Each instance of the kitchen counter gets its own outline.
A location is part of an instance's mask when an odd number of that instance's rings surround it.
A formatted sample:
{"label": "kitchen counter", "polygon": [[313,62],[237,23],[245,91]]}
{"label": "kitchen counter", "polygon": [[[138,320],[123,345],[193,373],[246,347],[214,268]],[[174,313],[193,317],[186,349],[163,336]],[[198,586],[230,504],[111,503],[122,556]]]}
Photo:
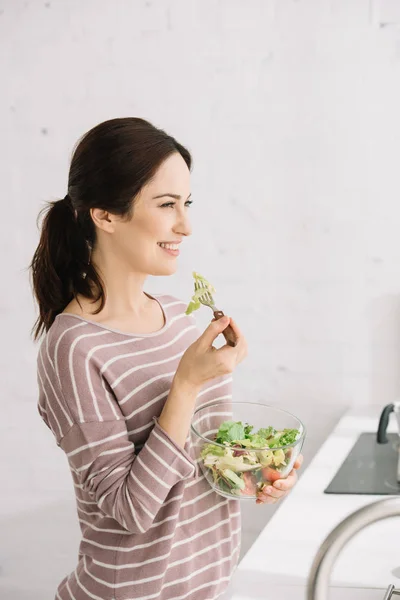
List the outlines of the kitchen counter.
{"label": "kitchen counter", "polygon": [[[320,545],[333,528],[344,518],[360,507],[388,496],[377,495],[327,494],[323,492],[355,443],[360,433],[376,431],[383,405],[353,408],[346,412],[301,476],[296,486],[275,513],[240,563],[232,580],[230,588],[233,600],[271,599],[276,600],[303,600],[311,565]],[[330,600],[383,600],[385,588],[391,583],[400,588],[400,518],[395,517],[374,523],[357,534],[343,549],[336,562],[330,578]],[[394,416],[389,420],[388,433],[397,432]],[[266,505],[260,510],[269,510]]]}

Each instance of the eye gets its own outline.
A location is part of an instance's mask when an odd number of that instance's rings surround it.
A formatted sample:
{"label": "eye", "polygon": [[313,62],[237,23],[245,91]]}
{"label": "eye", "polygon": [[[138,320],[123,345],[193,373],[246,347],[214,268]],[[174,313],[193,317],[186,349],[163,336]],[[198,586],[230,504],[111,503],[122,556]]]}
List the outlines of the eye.
{"label": "eye", "polygon": [[[169,203],[165,203],[159,206],[162,207],[160,208],[171,207],[175,206],[175,204],[177,203],[173,202],[167,202]],[[185,204],[186,205],[189,207],[193,202],[192,200],[187,200]]]}

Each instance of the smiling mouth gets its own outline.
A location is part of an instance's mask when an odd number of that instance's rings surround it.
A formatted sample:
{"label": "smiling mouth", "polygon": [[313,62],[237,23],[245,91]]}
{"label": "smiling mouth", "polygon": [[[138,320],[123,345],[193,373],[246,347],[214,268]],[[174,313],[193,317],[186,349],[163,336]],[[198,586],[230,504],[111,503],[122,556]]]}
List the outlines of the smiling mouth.
{"label": "smiling mouth", "polygon": [[162,246],[160,243],[158,243],[159,247],[172,256],[177,256],[181,253],[180,252],[178,248],[170,248]]}
{"label": "smiling mouth", "polygon": [[179,244],[178,243],[168,242],[158,242],[157,244],[161,247],[167,249],[174,250],[178,250],[179,248],[178,249]]}

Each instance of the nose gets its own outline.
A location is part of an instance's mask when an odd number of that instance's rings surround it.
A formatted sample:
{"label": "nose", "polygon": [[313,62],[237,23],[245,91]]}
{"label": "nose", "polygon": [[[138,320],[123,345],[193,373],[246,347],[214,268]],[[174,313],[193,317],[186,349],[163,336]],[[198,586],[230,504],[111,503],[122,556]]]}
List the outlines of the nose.
{"label": "nose", "polygon": [[187,211],[185,212],[177,212],[177,216],[176,221],[174,227],[174,231],[177,235],[188,236],[192,234],[192,229]]}

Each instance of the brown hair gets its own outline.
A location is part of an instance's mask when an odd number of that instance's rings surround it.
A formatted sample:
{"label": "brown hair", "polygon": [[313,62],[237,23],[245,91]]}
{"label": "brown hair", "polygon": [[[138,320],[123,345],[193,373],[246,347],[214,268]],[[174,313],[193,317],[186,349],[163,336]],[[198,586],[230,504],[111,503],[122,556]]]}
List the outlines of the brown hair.
{"label": "brown hair", "polygon": [[86,133],[79,141],[74,150],[69,171],[68,192],[64,199],[47,203],[39,214],[45,213],[41,227],[40,240],[30,265],[33,290],[39,309],[39,315],[32,329],[35,340],[52,325],[57,314],[61,313],[71,300],[79,294],[101,304],[94,315],[103,308],[105,300],[104,288],[100,277],[90,260],[90,253],[95,241],[95,226],[90,214],[90,208],[99,208],[127,219],[132,219],[135,198],[146,183],[150,181],[163,161],[175,152],[179,152],[191,170],[192,160],[189,151],[161,129],[142,119],[132,117],[112,119],[99,124]]}

